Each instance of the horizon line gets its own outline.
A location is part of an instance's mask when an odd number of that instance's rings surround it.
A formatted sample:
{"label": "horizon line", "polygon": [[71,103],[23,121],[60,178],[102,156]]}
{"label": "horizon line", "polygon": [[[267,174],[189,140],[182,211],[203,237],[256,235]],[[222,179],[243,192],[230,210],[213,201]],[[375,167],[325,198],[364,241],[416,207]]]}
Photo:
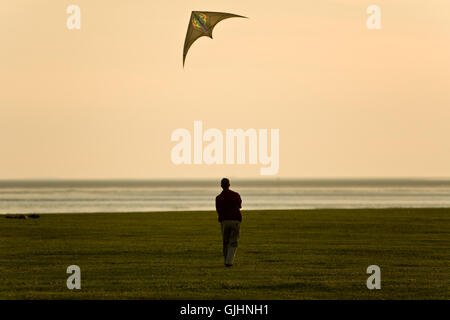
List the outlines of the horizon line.
{"label": "horizon line", "polygon": [[[359,176],[361,177],[352,176],[307,177],[275,177],[271,178],[266,176],[264,177],[238,177],[228,176],[228,178],[235,180],[257,180],[262,181],[285,180],[450,180],[450,176],[386,176],[382,177],[368,176]],[[179,178],[169,177],[147,178],[120,178],[116,177],[108,178],[72,178],[68,177],[54,178],[49,177],[29,178],[16,178],[0,179],[0,182],[19,181],[214,181],[223,178],[221,175],[215,178],[211,177],[198,178],[196,177],[187,177]]]}

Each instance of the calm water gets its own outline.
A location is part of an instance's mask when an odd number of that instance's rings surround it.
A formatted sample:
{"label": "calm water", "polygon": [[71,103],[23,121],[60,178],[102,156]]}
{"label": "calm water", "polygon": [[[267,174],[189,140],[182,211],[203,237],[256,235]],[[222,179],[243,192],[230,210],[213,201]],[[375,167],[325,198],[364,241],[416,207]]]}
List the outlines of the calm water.
{"label": "calm water", "polygon": [[[195,210],[214,210],[214,198],[220,191],[217,181],[0,181],[0,213],[76,213],[101,212]],[[244,209],[286,209],[309,208],[374,208],[397,207],[450,207],[450,180],[275,180],[267,181],[234,180],[231,187],[242,195]]]}

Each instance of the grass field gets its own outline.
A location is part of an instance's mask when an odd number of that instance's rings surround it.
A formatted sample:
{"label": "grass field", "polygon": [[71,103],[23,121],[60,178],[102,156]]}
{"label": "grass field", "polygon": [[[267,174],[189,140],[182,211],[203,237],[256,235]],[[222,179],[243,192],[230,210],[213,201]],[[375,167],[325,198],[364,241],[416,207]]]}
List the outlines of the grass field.
{"label": "grass field", "polygon": [[[450,209],[379,209],[375,210],[303,210],[281,211],[245,211],[235,266],[226,269],[222,262],[220,229],[214,212],[120,213],[43,215],[38,219],[21,220],[0,218],[0,299],[450,299]],[[381,290],[368,290],[366,286],[366,268],[373,264],[381,267]],[[78,265],[81,269],[81,290],[68,290],[66,286],[66,270],[69,265]]]}

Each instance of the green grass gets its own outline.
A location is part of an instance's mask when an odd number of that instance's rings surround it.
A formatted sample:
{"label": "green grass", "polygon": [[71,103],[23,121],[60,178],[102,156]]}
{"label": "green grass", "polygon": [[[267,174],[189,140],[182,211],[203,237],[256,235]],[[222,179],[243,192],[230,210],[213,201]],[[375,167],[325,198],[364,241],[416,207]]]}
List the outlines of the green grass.
{"label": "green grass", "polygon": [[[245,211],[235,266],[226,269],[222,262],[220,229],[214,212],[124,213],[43,215],[38,219],[21,220],[0,218],[0,299],[450,299],[450,209],[381,209],[377,210],[303,210],[281,211]],[[366,268],[373,264],[381,267],[381,290],[368,290],[366,286]],[[77,264],[81,269],[81,290],[68,290],[66,286],[66,267]]]}

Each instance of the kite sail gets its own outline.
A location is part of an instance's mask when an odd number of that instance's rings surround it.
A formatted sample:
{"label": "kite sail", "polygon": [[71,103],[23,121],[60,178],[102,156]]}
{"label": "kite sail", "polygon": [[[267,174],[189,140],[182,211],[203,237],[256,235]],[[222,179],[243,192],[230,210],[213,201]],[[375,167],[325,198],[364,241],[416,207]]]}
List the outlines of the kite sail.
{"label": "kite sail", "polygon": [[216,12],[197,11],[193,11],[190,18],[186,37],[184,46],[183,57],[183,67],[185,62],[186,56],[191,45],[200,37],[205,36],[212,38],[212,32],[217,23],[225,19],[235,17],[246,18],[246,17],[238,15],[228,13]]}

